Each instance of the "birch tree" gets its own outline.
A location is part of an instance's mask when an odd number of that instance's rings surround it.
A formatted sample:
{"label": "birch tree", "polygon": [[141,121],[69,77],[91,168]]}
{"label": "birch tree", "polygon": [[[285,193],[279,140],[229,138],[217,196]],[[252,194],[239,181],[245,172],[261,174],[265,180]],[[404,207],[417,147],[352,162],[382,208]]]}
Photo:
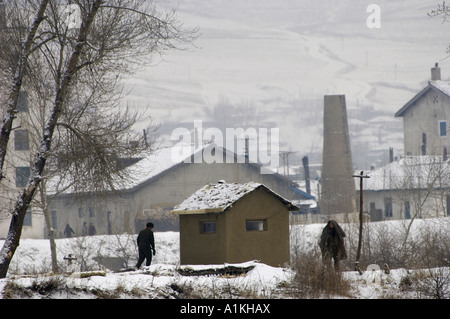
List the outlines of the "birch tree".
{"label": "birch tree", "polygon": [[[72,177],[79,175],[95,177],[100,175],[109,177],[102,179],[102,184],[93,186],[106,189],[114,188],[114,178],[121,179],[117,161],[113,161],[115,154],[109,150],[112,145],[127,150],[139,148],[139,142],[132,144],[134,137],[129,134],[111,134],[115,123],[120,123],[121,116],[114,101],[99,101],[107,96],[111,97],[123,75],[131,73],[143,65],[151,63],[151,57],[155,54],[162,54],[165,50],[177,48],[183,43],[190,43],[195,36],[197,30],[187,30],[176,20],[174,12],[159,13],[152,1],[138,0],[77,0],[67,1],[49,0],[39,29],[34,38],[36,48],[33,52],[33,59],[29,59],[27,75],[37,79],[46,77],[51,81],[43,81],[41,94],[44,90],[49,107],[44,116],[45,122],[31,168],[30,178],[15,204],[7,237],[0,253],[0,279],[6,276],[11,260],[19,244],[25,214],[39,187],[43,182],[47,166],[57,153],[58,164],[68,169]],[[69,3],[79,13],[75,21],[70,21],[65,13]],[[109,104],[113,104],[112,110],[105,107]],[[36,6],[36,1],[29,0],[28,2]],[[106,122],[110,125],[109,130],[105,127]],[[120,101],[120,94],[114,96]],[[96,99],[89,98],[97,95]]]}

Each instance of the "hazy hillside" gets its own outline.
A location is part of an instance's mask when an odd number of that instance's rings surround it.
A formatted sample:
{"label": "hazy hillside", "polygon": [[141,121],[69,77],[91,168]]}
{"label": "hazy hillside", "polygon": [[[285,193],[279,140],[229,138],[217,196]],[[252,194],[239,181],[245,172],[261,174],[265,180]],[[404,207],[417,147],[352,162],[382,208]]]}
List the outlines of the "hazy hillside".
{"label": "hazy hillside", "polygon": [[201,34],[194,46],[182,51],[171,51],[152,67],[144,70],[126,82],[132,90],[127,102],[148,109],[155,121],[161,123],[160,135],[170,135],[174,127],[183,126],[193,128],[193,120],[202,120],[212,126],[220,128],[231,125],[245,127],[279,127],[284,150],[296,151],[295,156],[309,155],[319,162],[322,145],[322,118],[323,96],[327,94],[346,94],[355,166],[366,169],[373,163],[380,165],[386,160],[389,147],[394,147],[395,155],[402,155],[402,121],[392,115],[426,84],[430,77],[430,69],[436,61],[441,64],[443,80],[450,77],[450,62],[445,59],[449,37],[450,24],[443,23],[441,18],[428,18],[427,13],[437,7],[438,1],[378,1],[381,11],[381,29],[369,29],[365,23],[369,14],[366,10],[371,1],[296,1],[292,0],[274,1],[265,0],[225,1],[192,0],[188,1],[160,0],[160,5],[167,8],[175,7],[181,20],[188,26],[199,26]]}

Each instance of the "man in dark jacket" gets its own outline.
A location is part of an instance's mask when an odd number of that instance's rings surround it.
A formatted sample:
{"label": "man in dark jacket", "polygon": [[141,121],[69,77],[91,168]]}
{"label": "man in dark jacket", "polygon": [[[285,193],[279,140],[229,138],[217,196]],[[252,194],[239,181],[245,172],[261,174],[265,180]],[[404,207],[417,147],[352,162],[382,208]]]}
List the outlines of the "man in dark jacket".
{"label": "man in dark jacket", "polygon": [[73,236],[71,235],[75,233],[73,229],[71,228],[69,224],[66,224],[66,226],[64,232],[64,236],[65,234],[67,238],[69,238]]}
{"label": "man in dark jacket", "polygon": [[322,253],[322,257],[324,264],[329,265],[331,264],[331,257],[334,261],[334,267],[337,272],[339,269],[339,261],[347,258],[347,256],[344,244],[345,233],[335,220],[330,220],[324,228],[321,235],[319,245]]}
{"label": "man in dark jacket", "polygon": [[139,255],[137,265],[136,263],[136,268],[139,269],[145,258],[146,260],[146,266],[150,266],[152,259],[152,250],[154,255],[156,254],[153,231],[152,230],[154,226],[153,223],[147,223],[146,228],[140,232],[137,238],[137,242]]}

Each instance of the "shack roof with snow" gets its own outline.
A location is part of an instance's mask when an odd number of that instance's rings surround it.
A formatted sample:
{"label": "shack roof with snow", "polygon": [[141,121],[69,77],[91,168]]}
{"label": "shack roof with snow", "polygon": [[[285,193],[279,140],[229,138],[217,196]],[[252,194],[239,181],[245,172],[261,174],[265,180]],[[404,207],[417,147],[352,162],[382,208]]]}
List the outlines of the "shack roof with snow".
{"label": "shack roof with snow", "polygon": [[189,197],[179,205],[177,205],[171,213],[174,214],[191,214],[214,213],[224,212],[231,207],[234,203],[255,190],[261,188],[271,194],[276,198],[287,208],[291,211],[299,210],[299,208],[290,202],[274,192],[262,184],[253,182],[245,183],[244,184],[220,182],[216,184],[209,184],[200,189]]}
{"label": "shack roof with snow", "polygon": [[211,264],[234,263],[258,260],[272,266],[279,266],[289,262],[289,212],[300,209],[290,202],[260,183],[249,182],[244,184],[228,183],[208,184],[197,191],[170,212],[179,215],[180,221],[180,264]]}

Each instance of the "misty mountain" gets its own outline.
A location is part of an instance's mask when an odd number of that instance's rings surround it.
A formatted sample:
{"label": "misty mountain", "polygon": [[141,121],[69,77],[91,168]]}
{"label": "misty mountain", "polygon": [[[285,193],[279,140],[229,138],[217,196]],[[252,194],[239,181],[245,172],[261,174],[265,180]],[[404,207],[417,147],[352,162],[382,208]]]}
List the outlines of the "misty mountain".
{"label": "misty mountain", "polygon": [[181,126],[193,129],[193,120],[200,120],[212,127],[280,127],[281,150],[293,150],[293,162],[308,154],[313,161],[321,162],[322,138],[323,96],[329,94],[346,94],[353,158],[355,169],[367,169],[372,165],[381,166],[388,160],[388,149],[393,146],[395,157],[403,154],[402,120],[394,117],[394,113],[425,86],[430,77],[430,68],[438,61],[441,67],[443,80],[450,77],[450,63],[446,59],[446,49],[450,40],[450,24],[444,23],[440,17],[430,18],[427,13],[436,8],[437,3],[419,0],[379,1],[381,27],[370,29],[366,22],[371,12],[366,12],[371,1],[304,1],[287,0],[279,1],[195,0],[185,1],[165,0],[157,3],[167,9],[175,7],[179,17],[186,26],[199,27],[201,34],[192,47],[170,52],[126,82],[131,91],[126,103],[146,110],[161,127],[159,132],[162,138],[169,139],[173,129]]}

